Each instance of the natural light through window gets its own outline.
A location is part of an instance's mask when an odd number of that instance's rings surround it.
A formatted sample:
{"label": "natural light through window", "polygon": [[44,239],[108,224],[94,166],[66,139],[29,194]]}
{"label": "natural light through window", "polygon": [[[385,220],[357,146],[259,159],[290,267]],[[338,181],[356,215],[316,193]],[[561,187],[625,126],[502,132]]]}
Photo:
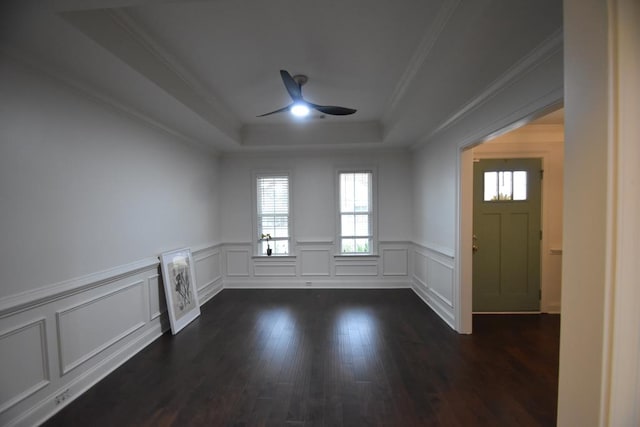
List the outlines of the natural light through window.
{"label": "natural light through window", "polygon": [[258,238],[264,235],[270,235],[269,239],[261,239],[258,252],[262,255],[266,255],[268,246],[272,249],[274,255],[285,255],[289,254],[289,179],[287,175],[259,175],[256,182],[257,194],[257,226]]}
{"label": "natural light through window", "polygon": [[367,172],[339,173],[340,215],[340,252],[348,254],[368,254],[372,252],[373,229],[372,222],[372,172]]}
{"label": "natural light through window", "polygon": [[518,201],[527,200],[527,171],[491,171],[484,173],[484,201]]}

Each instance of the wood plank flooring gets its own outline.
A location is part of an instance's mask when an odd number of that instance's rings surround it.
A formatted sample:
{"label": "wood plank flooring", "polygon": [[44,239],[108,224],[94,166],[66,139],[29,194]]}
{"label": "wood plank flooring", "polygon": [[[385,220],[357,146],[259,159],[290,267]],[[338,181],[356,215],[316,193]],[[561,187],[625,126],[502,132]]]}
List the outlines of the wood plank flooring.
{"label": "wood plank flooring", "polygon": [[44,424],[48,426],[447,426],[555,426],[556,412],[559,342],[559,315],[484,315],[474,317],[474,335],[461,336],[446,326],[411,290],[304,290],[225,290],[204,306],[201,317],[175,336],[165,334]]}

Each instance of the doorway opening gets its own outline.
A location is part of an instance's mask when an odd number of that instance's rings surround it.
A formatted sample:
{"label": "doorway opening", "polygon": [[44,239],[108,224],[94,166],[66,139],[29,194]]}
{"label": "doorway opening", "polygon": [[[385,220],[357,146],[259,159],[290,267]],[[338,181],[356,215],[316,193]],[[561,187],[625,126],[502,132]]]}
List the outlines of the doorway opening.
{"label": "doorway opening", "polygon": [[[497,136],[461,149],[459,157],[459,223],[458,227],[459,261],[458,281],[459,287],[459,332],[472,333],[472,315],[474,311],[515,312],[528,311],[548,313],[560,313],[561,303],[562,233],[564,118],[564,112],[560,105],[554,105],[541,112],[526,125],[505,131]],[[474,309],[474,275],[473,271],[474,259],[474,229],[473,225],[474,211],[473,189],[474,183],[474,165],[478,161],[490,159],[540,159],[542,172],[541,189],[541,203],[539,253],[539,309],[529,310],[516,306],[490,310]]]}

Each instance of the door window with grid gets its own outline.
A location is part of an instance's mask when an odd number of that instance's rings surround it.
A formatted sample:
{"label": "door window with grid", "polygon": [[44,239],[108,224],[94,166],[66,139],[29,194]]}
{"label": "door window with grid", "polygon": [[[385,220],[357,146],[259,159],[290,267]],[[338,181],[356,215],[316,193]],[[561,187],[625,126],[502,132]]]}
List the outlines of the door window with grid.
{"label": "door window with grid", "polygon": [[261,239],[258,248],[259,255],[266,255],[268,246],[272,249],[274,255],[288,255],[290,243],[289,186],[289,176],[285,174],[278,175],[258,175],[256,179],[256,187],[257,193],[256,197],[257,213],[257,228],[258,238],[269,235],[269,241],[265,237]]}
{"label": "door window with grid", "polygon": [[373,205],[372,201],[373,195],[373,173],[368,171],[361,172],[339,172],[339,230],[340,252],[344,254],[371,254],[373,246]]}

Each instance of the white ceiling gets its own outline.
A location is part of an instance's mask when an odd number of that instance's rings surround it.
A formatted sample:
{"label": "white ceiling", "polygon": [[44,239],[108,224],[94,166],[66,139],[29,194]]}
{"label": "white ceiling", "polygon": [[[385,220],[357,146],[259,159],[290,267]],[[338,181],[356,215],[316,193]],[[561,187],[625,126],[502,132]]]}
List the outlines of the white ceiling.
{"label": "white ceiling", "polygon": [[[0,47],[11,55],[36,65],[79,89],[191,141],[223,151],[321,147],[402,147],[425,141],[475,105],[506,76],[523,67],[527,57],[550,41],[561,39],[562,0],[212,0],[191,1],[139,0],[29,0],[4,2],[0,11],[4,26]],[[290,102],[279,75],[280,68],[310,77],[303,90],[306,98],[317,103],[357,108],[356,115],[337,117],[316,115],[300,122],[286,113],[260,118],[255,116],[285,106]]]}
{"label": "white ceiling", "polygon": [[564,107],[554,111],[539,118],[530,123],[536,125],[564,125]]}

